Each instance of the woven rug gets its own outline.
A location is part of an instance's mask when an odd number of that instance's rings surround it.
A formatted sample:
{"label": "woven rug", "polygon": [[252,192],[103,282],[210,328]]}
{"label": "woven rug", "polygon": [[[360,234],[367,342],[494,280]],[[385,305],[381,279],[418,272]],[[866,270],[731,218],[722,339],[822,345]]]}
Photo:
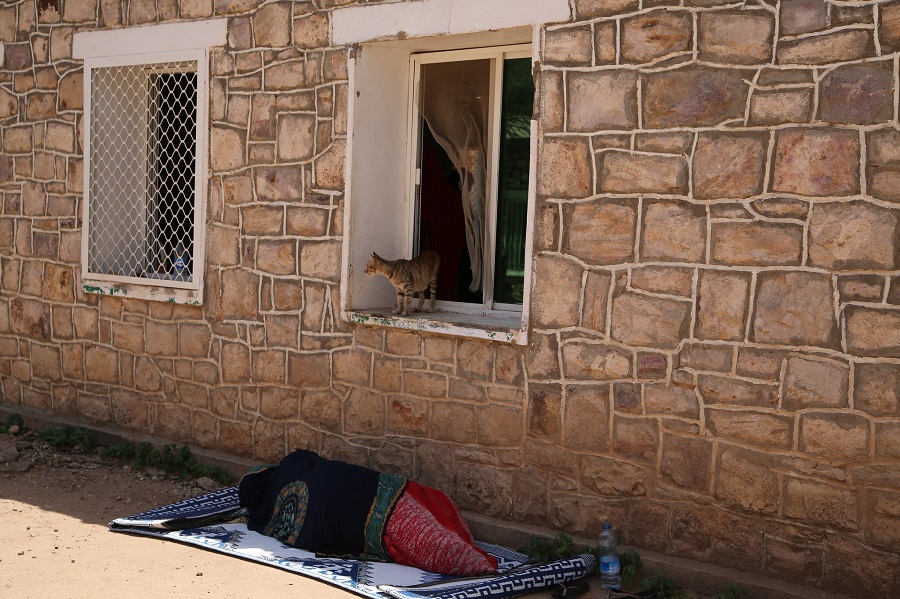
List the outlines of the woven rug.
{"label": "woven rug", "polygon": [[498,560],[499,574],[485,577],[455,578],[397,564],[337,558],[318,557],[313,553],[284,545],[277,540],[249,530],[242,521],[243,510],[239,507],[237,486],[225,489],[115,520],[108,525],[111,531],[147,535],[196,546],[279,568],[335,585],[362,596],[377,599],[395,598],[404,599],[501,599],[529,593],[586,576],[594,570],[595,560],[590,554],[543,564],[527,564],[527,556],[499,546],[482,543],[478,544]]}

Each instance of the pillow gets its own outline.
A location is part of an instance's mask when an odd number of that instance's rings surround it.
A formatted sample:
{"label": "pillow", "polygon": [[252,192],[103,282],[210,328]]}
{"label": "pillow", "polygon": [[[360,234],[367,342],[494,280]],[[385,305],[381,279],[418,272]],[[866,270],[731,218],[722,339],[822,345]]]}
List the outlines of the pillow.
{"label": "pillow", "polygon": [[388,521],[384,535],[384,544],[391,558],[398,563],[447,575],[470,576],[497,572],[497,561],[477,546],[468,527],[458,508],[446,494],[439,490],[410,481],[404,493],[397,503]]}

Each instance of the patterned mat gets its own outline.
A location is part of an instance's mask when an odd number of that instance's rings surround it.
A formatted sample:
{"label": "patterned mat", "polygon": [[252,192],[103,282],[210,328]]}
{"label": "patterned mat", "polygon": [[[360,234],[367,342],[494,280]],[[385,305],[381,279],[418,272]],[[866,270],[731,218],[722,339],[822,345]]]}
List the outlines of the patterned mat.
{"label": "patterned mat", "polygon": [[497,558],[500,571],[499,575],[469,578],[453,578],[397,564],[346,559],[318,557],[313,553],[284,545],[275,539],[249,530],[241,520],[242,511],[238,504],[237,486],[115,520],[108,525],[111,531],[147,535],[193,545],[276,567],[339,586],[359,595],[376,599],[396,598],[401,599],[500,599],[524,594],[580,578],[592,572],[595,566],[594,558],[588,555],[542,564],[529,564],[525,555],[494,545],[479,543],[482,548]]}

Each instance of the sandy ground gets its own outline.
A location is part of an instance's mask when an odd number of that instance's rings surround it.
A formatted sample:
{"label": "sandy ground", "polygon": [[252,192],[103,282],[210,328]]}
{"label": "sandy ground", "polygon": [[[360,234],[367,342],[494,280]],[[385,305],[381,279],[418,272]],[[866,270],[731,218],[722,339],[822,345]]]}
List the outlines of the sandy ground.
{"label": "sandy ground", "polygon": [[[163,475],[151,476],[103,461],[98,456],[53,452],[46,448],[42,451],[23,450],[17,459],[5,464],[0,459],[0,598],[13,599],[60,597],[75,599],[127,597],[131,599],[207,597],[248,599],[282,597],[349,599],[358,596],[329,585],[266,566],[164,540],[109,532],[106,525],[113,519],[197,495],[220,486],[207,480],[204,488],[195,481],[186,483]],[[601,598],[599,586],[594,578],[591,591],[583,599]],[[531,599],[550,599],[550,592],[527,595]]]}

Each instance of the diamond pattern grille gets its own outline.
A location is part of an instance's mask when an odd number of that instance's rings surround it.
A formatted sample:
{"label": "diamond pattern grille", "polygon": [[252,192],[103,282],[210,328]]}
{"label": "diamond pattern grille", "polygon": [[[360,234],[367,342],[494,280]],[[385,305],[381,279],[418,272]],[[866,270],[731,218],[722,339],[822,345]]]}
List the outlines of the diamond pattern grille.
{"label": "diamond pattern grille", "polygon": [[90,273],[182,282],[192,281],[195,199],[197,96],[197,61],[92,68],[91,74],[90,170],[88,262]]}

